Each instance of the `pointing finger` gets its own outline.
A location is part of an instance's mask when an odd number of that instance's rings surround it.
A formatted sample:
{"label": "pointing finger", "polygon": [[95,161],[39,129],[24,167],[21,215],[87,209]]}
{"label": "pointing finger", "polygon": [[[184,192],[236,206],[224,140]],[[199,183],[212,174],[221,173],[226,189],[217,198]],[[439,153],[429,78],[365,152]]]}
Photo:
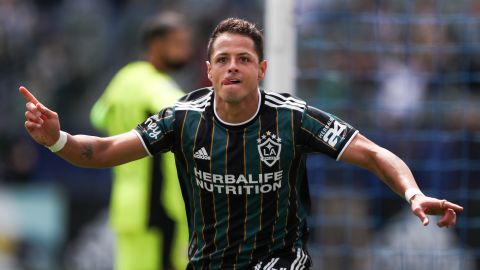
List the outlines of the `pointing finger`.
{"label": "pointing finger", "polygon": [[23,95],[26,100],[35,104],[39,103],[39,102],[35,97],[35,96],[28,91],[24,86],[20,86],[19,88],[19,92]]}

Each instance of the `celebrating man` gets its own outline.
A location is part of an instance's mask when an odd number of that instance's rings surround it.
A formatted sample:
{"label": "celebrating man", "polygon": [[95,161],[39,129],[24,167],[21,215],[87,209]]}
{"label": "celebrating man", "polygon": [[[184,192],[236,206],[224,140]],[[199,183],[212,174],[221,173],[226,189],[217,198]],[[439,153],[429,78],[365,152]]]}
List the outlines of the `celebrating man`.
{"label": "celebrating man", "polygon": [[421,193],[410,170],[403,161],[389,151],[371,142],[350,125],[333,115],[309,106],[303,101],[289,95],[259,90],[259,83],[265,76],[267,64],[263,57],[263,36],[252,23],[239,19],[227,19],[219,23],[210,37],[207,62],[208,76],[213,86],[192,92],[170,107],[149,118],[132,131],[115,136],[103,138],[80,135],[73,136],[60,130],[58,115],[43,105],[22,86],[20,91],[28,101],[25,126],[34,140],[48,147],[66,160],[78,166],[89,167],[109,167],[171,150],[175,156],[177,171],[185,202],[189,222],[190,240],[188,269],[283,269],[309,268],[311,263],[305,248],[308,227],[306,222],[309,199],[306,175],[306,153],[319,153],[366,168],[374,173],[398,194],[404,196],[424,225],[429,223],[428,214],[441,216],[438,226],[453,226],[456,221],[456,211],[461,211],[462,207],[447,201],[428,197]]}

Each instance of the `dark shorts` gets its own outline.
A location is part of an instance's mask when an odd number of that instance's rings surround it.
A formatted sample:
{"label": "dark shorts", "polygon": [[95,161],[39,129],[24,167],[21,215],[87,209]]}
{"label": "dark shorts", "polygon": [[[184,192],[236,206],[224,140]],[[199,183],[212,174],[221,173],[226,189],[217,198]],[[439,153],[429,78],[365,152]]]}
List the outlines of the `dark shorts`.
{"label": "dark shorts", "polygon": [[311,263],[310,257],[306,251],[300,248],[296,248],[288,251],[284,251],[277,253],[258,263],[254,266],[253,270],[305,270],[310,269]]}

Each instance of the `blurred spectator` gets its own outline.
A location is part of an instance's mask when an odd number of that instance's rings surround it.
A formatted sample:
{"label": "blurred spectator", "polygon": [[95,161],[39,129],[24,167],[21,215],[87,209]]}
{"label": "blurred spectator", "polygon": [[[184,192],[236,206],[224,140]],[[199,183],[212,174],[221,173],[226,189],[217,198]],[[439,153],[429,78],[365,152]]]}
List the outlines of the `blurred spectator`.
{"label": "blurred spectator", "polygon": [[372,252],[377,256],[368,259],[370,265],[369,269],[387,269],[391,270],[412,269],[424,269],[447,270],[455,269],[470,270],[476,270],[474,257],[472,253],[464,250],[453,230],[443,230],[434,226],[423,227],[417,226],[418,220],[410,215],[410,211],[405,210],[393,219],[392,222],[380,231],[375,238],[375,245],[378,249]]}
{"label": "blurred spectator", "polygon": [[[458,236],[440,234],[438,241],[453,241],[459,246],[458,250],[438,251],[452,260],[443,265],[450,269],[462,269],[472,267],[472,256],[480,266],[479,247],[479,227],[473,217],[479,215],[478,198],[478,151],[480,124],[480,96],[477,92],[480,80],[478,19],[480,12],[480,5],[476,0],[462,3],[427,1],[382,1],[362,0],[358,1],[300,0],[297,5],[299,38],[298,43],[299,88],[297,95],[311,97],[312,104],[322,104],[321,108],[334,112],[341,117],[347,114],[352,123],[381,144],[391,149],[405,159],[414,172],[420,185],[425,187],[427,193],[457,196],[457,201],[466,204],[467,211],[458,218],[464,222],[457,228]],[[404,236],[405,230],[394,232],[397,226],[404,228],[391,218],[407,205],[396,198],[391,198],[365,175],[355,170],[347,171],[342,166],[329,165],[310,170],[312,182],[318,184],[322,190],[329,187],[326,180],[330,176],[335,177],[334,192],[324,193],[312,200],[324,201],[334,200],[337,192],[361,187],[360,193],[365,195],[367,206],[371,215],[365,222],[358,218],[358,212],[349,213],[344,222],[332,229],[327,221],[314,229],[326,236],[341,235],[336,243],[319,246],[320,255],[334,263],[332,269],[352,268],[349,259],[363,253],[365,249],[356,250],[357,234],[372,237],[362,243],[386,250],[381,254],[372,251],[373,260],[377,259],[377,264],[364,266],[357,269],[377,269],[389,268],[394,263],[400,263],[404,268],[441,269],[433,260],[441,261],[430,254],[432,261],[415,260],[410,254],[402,253],[402,247],[394,244]],[[457,237],[472,250],[471,254],[463,249],[466,245],[457,243]],[[419,238],[415,232],[406,236],[412,239]],[[373,241],[376,235],[382,235],[383,241]],[[327,243],[321,237],[316,243]],[[323,215],[321,211],[315,214],[316,218]],[[350,218],[359,223],[349,223]],[[464,259],[469,263],[459,264]]]}
{"label": "blurred spectator", "polygon": [[380,64],[378,77],[380,82],[379,91],[376,102],[376,110],[374,111],[375,117],[379,126],[393,129],[402,128],[406,126],[417,126],[414,124],[419,122],[421,111],[424,105],[424,101],[426,94],[427,81],[413,65],[408,65],[396,60],[385,60]]}
{"label": "blurred spectator", "polygon": [[31,180],[37,165],[38,159],[38,154],[36,148],[32,145],[30,141],[22,140],[11,140],[11,142],[7,156],[7,163],[5,169],[5,179],[10,183],[27,183]]}
{"label": "blurred spectator", "polygon": [[110,227],[108,220],[109,213],[105,211],[99,214],[93,221],[88,223],[82,230],[78,238],[68,247],[65,258],[65,265],[67,269],[74,270],[93,270],[114,269],[114,254],[115,238]]}

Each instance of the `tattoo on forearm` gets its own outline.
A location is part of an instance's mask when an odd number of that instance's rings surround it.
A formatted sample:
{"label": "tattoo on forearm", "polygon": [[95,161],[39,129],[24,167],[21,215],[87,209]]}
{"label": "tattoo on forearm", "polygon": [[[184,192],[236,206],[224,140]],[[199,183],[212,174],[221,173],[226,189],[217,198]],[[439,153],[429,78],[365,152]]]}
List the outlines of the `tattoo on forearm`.
{"label": "tattoo on forearm", "polygon": [[84,159],[91,160],[93,156],[93,148],[92,144],[87,144],[83,145],[83,148],[81,153],[81,157]]}

